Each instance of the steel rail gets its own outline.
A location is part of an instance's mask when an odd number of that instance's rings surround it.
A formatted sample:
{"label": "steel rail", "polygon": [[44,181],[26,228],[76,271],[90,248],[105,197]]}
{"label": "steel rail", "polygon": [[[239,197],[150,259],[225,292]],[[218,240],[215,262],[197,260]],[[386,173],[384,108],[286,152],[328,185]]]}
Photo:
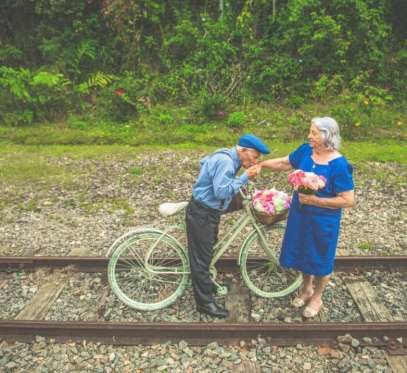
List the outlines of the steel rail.
{"label": "steel rail", "polygon": [[286,324],[280,323],[146,323],[122,322],[84,322],[64,321],[0,320],[0,338],[7,340],[20,341],[31,341],[37,336],[52,338],[60,342],[75,341],[91,341],[112,344],[128,345],[141,344],[149,344],[166,341],[176,342],[182,340],[194,345],[201,345],[213,341],[228,344],[236,344],[243,340],[252,341],[260,337],[273,344],[284,346],[291,346],[299,343],[306,344],[334,343],[339,335],[351,334],[355,338],[369,337],[375,339],[374,346],[386,346],[394,351],[398,346],[395,338],[401,338],[405,341],[407,334],[407,322],[365,322],[337,323],[329,322],[319,323],[313,322]]}
{"label": "steel rail", "polygon": [[[59,268],[69,266],[74,266],[76,270],[83,272],[104,272],[106,271],[109,258],[100,256],[32,256],[22,257],[0,256],[0,271],[11,270],[27,270],[39,267],[44,267]],[[386,267],[396,270],[407,271],[407,256],[337,256],[335,262],[335,270],[347,272],[362,269]],[[226,256],[219,259],[216,266],[220,269],[229,270],[237,270],[237,259],[234,257]],[[251,257],[248,261],[252,263],[264,261],[266,259],[259,257]]]}

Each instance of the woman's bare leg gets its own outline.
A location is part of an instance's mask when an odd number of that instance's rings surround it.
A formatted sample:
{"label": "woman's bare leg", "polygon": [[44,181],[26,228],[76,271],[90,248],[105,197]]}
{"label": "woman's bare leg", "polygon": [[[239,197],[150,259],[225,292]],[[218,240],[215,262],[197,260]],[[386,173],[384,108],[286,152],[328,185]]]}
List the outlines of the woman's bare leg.
{"label": "woman's bare leg", "polygon": [[314,290],[313,289],[313,283],[314,277],[313,275],[303,274],[303,280],[301,288],[300,287],[298,298],[303,300],[305,302],[309,300],[313,294]]}
{"label": "woman's bare leg", "polygon": [[318,313],[322,305],[322,296],[325,289],[330,280],[330,276],[329,275],[327,276],[315,276],[315,284],[316,284],[313,296],[311,298],[308,303],[307,308],[309,308]]}

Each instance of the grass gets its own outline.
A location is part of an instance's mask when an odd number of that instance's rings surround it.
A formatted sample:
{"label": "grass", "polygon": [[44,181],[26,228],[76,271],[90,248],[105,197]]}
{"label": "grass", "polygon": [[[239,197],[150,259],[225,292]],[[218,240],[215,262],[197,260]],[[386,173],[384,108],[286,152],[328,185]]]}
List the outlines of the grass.
{"label": "grass", "polygon": [[14,184],[36,183],[47,182],[45,183],[54,182],[65,185],[72,184],[74,174],[64,167],[56,165],[50,161],[49,156],[44,155],[42,152],[32,152],[33,149],[25,150],[21,147],[15,147],[1,146],[0,155],[0,180],[3,181]]}
{"label": "grass", "polygon": [[[18,185],[30,183],[41,183],[45,185],[60,184],[73,187],[80,176],[89,171],[73,169],[65,164],[61,165],[55,161],[62,157],[75,160],[86,159],[108,159],[125,160],[134,159],[140,153],[148,154],[148,153],[172,150],[183,152],[195,151],[200,152],[209,152],[217,148],[214,146],[197,145],[187,142],[168,147],[159,145],[134,147],[123,145],[84,145],[80,146],[66,145],[37,146],[29,145],[17,145],[3,144],[0,148],[0,180],[11,184]],[[407,164],[407,148],[402,142],[390,141],[377,143],[365,142],[347,142],[343,144],[343,152],[352,163],[361,169],[374,175],[380,180],[385,179],[389,176],[388,170],[378,169],[376,170],[366,163],[373,162]],[[284,143],[273,141],[268,143],[272,150],[270,157],[284,156],[297,147],[302,141]],[[129,173],[135,177],[142,176],[145,171],[141,167],[135,166],[129,169]],[[160,173],[154,172],[157,178],[154,182],[159,182]],[[229,143],[225,142],[223,146],[232,146],[233,142]]]}
{"label": "grass", "polygon": [[94,214],[103,209],[111,213],[118,210],[122,210],[125,215],[130,215],[134,214],[135,210],[130,205],[128,200],[124,198],[118,197],[112,197],[108,198],[104,198],[100,200],[94,201],[87,200],[83,200],[79,203],[79,207],[83,209],[84,213],[89,216]]}
{"label": "grass", "polygon": [[[342,133],[346,139],[362,141],[381,142],[383,138],[398,141],[407,139],[407,104],[380,106],[375,107],[368,111],[356,103],[345,103],[338,99],[336,101],[312,102],[307,103],[298,108],[293,108],[276,104],[252,104],[236,107],[232,106],[228,108],[229,117],[222,119],[206,119],[197,114],[189,107],[179,107],[172,105],[155,105],[150,111],[141,112],[139,116],[126,123],[116,123],[100,118],[91,112],[81,117],[74,114],[67,118],[65,122],[39,124],[22,127],[5,127],[0,125],[0,142],[11,144],[30,145],[90,145],[173,146],[221,146],[235,142],[239,135],[246,132],[252,132],[268,141],[293,142],[306,136],[311,119],[316,116],[329,115],[337,119],[341,126]],[[228,119],[238,113],[243,118],[241,122],[235,123],[233,127],[228,126]],[[162,121],[163,114],[166,119]]]}
{"label": "grass", "polygon": [[370,243],[368,242],[363,242],[359,244],[358,247],[361,250],[368,251],[372,249],[372,247]]}
{"label": "grass", "polygon": [[[57,175],[63,172],[63,168],[57,168],[49,163],[50,158],[67,157],[73,159],[96,159],[102,157],[110,158],[129,159],[133,158],[140,153],[158,152],[172,150],[189,152],[194,150],[199,152],[215,150],[219,147],[215,145],[196,144],[192,142],[184,142],[168,146],[164,145],[143,145],[139,146],[119,145],[19,145],[4,143],[0,143],[0,151],[1,177],[6,177],[18,174],[34,174],[39,176],[51,173]],[[351,161],[357,163],[366,161],[381,162],[391,162],[403,164],[407,163],[407,147],[405,141],[387,140],[378,142],[357,142],[349,141],[343,142],[341,152]],[[286,155],[304,141],[281,142],[273,140],[267,142],[273,152],[268,157],[276,157]],[[139,167],[133,167],[128,171],[134,175],[140,175],[143,170]],[[237,136],[231,141],[226,141],[218,146],[233,146],[238,137]]]}

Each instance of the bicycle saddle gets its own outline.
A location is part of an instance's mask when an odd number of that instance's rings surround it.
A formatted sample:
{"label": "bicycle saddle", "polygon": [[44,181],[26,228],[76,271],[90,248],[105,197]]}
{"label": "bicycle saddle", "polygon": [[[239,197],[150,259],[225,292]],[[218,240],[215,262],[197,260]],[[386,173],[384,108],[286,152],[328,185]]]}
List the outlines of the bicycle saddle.
{"label": "bicycle saddle", "polygon": [[185,202],[173,203],[164,203],[159,206],[159,212],[162,216],[167,217],[175,214],[182,210],[187,206],[188,202],[184,201]]}

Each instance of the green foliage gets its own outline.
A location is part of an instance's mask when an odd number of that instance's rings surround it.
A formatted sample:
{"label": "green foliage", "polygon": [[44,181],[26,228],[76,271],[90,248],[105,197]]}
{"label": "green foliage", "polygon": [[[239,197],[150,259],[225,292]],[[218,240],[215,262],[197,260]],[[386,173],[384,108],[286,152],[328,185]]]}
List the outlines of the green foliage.
{"label": "green foliage", "polygon": [[244,125],[247,119],[245,114],[242,112],[232,112],[227,119],[227,123],[228,127],[235,128],[242,128]]}
{"label": "green foliage", "polygon": [[71,115],[68,119],[67,121],[69,128],[73,129],[77,129],[84,130],[88,128],[90,124],[83,119],[75,115]]}
{"label": "green foliage", "polygon": [[136,117],[140,110],[143,110],[148,103],[144,102],[143,98],[147,100],[144,96],[145,88],[145,82],[141,79],[137,78],[134,74],[127,72],[123,76],[114,80],[114,84],[104,86],[97,95],[96,102],[96,113],[100,114],[103,118],[112,119],[118,122],[126,122]]}
{"label": "green foliage", "polygon": [[41,71],[33,72],[26,68],[15,69],[1,65],[0,70],[0,89],[3,90],[3,95],[7,95],[8,100],[2,102],[3,108],[1,116],[4,122],[11,124],[28,124],[35,120],[51,120],[57,118],[59,110],[64,107],[69,103],[69,98],[65,96],[69,92],[68,87],[72,83],[61,74],[45,71]]}
{"label": "green foliage", "polygon": [[[229,104],[244,104],[256,102],[286,103],[290,108],[299,109],[311,99],[322,102],[341,96],[339,107],[334,108],[348,123],[361,122],[355,103],[361,104],[363,120],[376,116],[379,106],[400,104],[406,100],[407,60],[406,26],[401,15],[406,8],[402,1],[376,0],[306,0],[272,1],[261,0],[197,2],[150,0],[131,1],[125,0],[86,1],[80,0],[52,0],[18,1],[4,0],[0,9],[0,63],[5,68],[1,70],[0,105],[2,122],[25,123],[65,116],[69,113],[90,112],[101,117],[122,122],[133,120],[142,112],[159,103],[193,105],[196,122],[217,119],[219,112],[225,112]],[[122,95],[113,94],[119,87],[127,92]]]}
{"label": "green foliage", "polygon": [[224,115],[224,111],[226,110],[227,102],[226,98],[220,94],[208,94],[207,92],[203,92],[196,102],[195,105],[195,111],[198,115],[203,117],[205,119],[211,119],[222,118]]}
{"label": "green foliage", "polygon": [[343,75],[337,74],[330,76],[326,74],[322,74],[317,81],[314,82],[312,89],[312,98],[323,99],[327,97],[333,97],[341,92],[344,88],[344,84]]}
{"label": "green foliage", "polygon": [[116,78],[114,75],[108,74],[105,73],[101,71],[97,71],[96,73],[90,75],[86,81],[82,83],[79,84],[76,89],[80,93],[85,94],[89,94],[93,88],[105,88],[111,84]]}
{"label": "green foliage", "polygon": [[159,118],[159,123],[163,125],[169,125],[173,123],[173,118],[171,114],[167,113],[163,112],[165,113],[160,113]]}
{"label": "green foliage", "polygon": [[294,108],[298,108],[302,106],[305,102],[304,98],[301,96],[296,95],[292,95],[292,96],[288,98],[287,102],[290,107]]}

